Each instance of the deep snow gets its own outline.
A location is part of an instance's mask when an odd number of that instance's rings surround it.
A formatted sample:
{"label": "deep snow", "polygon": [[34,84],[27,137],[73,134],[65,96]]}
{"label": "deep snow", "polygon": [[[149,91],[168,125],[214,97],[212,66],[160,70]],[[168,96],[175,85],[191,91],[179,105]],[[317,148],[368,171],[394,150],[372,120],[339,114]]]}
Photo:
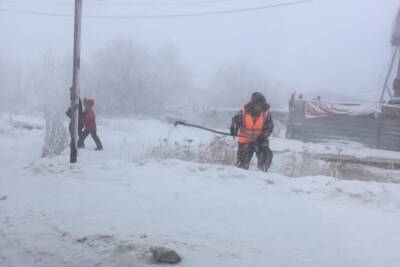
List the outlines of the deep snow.
{"label": "deep snow", "polygon": [[[279,174],[245,171],[230,167],[169,160],[143,159],[142,155],[161,138],[180,140],[190,137],[196,142],[208,141],[212,136],[193,129],[174,128],[158,121],[125,119],[101,120],[99,134],[105,146],[105,151],[96,152],[90,136],[86,142],[87,148],[80,151],[79,164],[73,165],[68,164],[68,151],[57,157],[40,159],[44,130],[15,129],[4,116],[0,123],[0,200],[0,241],[0,266],[147,266],[151,264],[148,247],[162,245],[175,249],[184,257],[180,266],[392,266],[398,266],[400,241],[400,184],[340,180],[323,176],[291,178]],[[272,139],[272,147],[287,149],[306,146],[297,142]],[[368,149],[353,147],[344,149],[350,153],[365,155],[372,151]],[[329,146],[305,144],[312,149],[322,151]],[[43,122],[24,117],[25,121]],[[390,152],[393,157],[399,154]]]}

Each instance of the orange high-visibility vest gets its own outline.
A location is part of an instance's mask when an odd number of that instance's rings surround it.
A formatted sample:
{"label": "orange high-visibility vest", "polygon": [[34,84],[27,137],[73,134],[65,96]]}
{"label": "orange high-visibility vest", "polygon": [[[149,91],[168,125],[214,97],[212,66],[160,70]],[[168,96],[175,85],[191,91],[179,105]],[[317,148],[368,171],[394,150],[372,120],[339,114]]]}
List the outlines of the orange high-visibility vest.
{"label": "orange high-visibility vest", "polygon": [[245,108],[241,109],[243,119],[243,123],[239,130],[239,138],[238,142],[242,144],[245,144],[255,142],[262,133],[264,126],[269,115],[269,111],[263,112],[261,112],[259,116],[258,116],[254,122],[253,117],[249,112],[247,112]]}

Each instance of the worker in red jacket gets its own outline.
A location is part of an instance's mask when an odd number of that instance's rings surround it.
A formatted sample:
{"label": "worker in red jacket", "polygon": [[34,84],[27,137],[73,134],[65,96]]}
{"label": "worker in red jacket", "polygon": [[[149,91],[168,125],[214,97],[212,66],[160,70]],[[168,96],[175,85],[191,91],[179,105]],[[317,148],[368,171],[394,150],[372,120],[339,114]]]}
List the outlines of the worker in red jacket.
{"label": "worker in red jacket", "polygon": [[91,135],[96,145],[96,150],[102,150],[103,148],[102,144],[97,134],[96,119],[95,113],[93,109],[94,105],[94,100],[92,99],[84,99],[84,102],[85,110],[81,119],[82,122],[84,126],[84,130],[78,141],[78,148],[83,148],[84,146],[84,141],[89,134]]}

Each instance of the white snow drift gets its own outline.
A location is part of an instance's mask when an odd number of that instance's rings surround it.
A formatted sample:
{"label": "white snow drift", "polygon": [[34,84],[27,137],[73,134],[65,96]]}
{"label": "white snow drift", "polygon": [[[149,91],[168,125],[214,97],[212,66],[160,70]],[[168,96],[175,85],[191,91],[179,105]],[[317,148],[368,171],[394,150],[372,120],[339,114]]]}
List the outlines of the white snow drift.
{"label": "white snow drift", "polygon": [[[99,133],[106,147],[102,152],[93,151],[94,146],[88,138],[86,149],[80,151],[79,164],[69,165],[67,151],[56,157],[39,159],[43,142],[43,130],[15,129],[4,118],[0,123],[0,207],[0,266],[148,266],[152,264],[148,248],[155,246],[164,246],[177,250],[183,258],[180,266],[364,266],[398,266],[400,241],[400,184],[348,181],[322,176],[291,178],[278,174],[239,170],[233,167],[171,160],[141,159],[142,154],[161,139],[180,140],[190,137],[195,143],[207,140],[213,136],[188,129],[174,129],[160,122],[149,120],[129,120],[115,119],[102,121]],[[277,140],[282,147],[286,141]],[[361,147],[357,153],[365,153]]]}

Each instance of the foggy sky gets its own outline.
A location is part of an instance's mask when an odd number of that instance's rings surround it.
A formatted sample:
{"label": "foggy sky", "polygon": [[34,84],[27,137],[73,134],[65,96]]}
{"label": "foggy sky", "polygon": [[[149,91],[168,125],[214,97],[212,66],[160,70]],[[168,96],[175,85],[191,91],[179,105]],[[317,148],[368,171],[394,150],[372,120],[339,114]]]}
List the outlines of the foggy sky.
{"label": "foggy sky", "polygon": [[[102,47],[113,38],[120,37],[131,38],[136,42],[154,49],[166,43],[171,43],[178,48],[183,62],[192,68],[196,85],[204,88],[219,65],[239,61],[255,65],[273,81],[281,82],[297,91],[329,90],[375,101],[383,81],[391,53],[390,38],[394,18],[399,4],[398,0],[317,0],[306,4],[247,13],[185,18],[141,20],[121,20],[83,19],[82,59],[90,58],[94,51]],[[42,54],[50,50],[61,56],[72,53],[73,19],[67,18],[0,13],[0,60],[21,64],[39,62]],[[288,2],[273,0],[237,0],[223,2],[216,4],[189,5],[164,7],[144,7],[117,5],[122,3],[145,3],[151,1],[103,0],[104,6],[90,5],[96,1],[84,0],[84,14],[169,14],[219,10],[258,6],[273,3]],[[65,13],[73,13],[73,0],[18,0],[12,1],[0,0],[0,8],[7,8]],[[170,1],[152,0],[151,3],[178,2]],[[189,2],[194,0],[182,0],[179,2]],[[23,2],[15,5],[11,2]]]}

